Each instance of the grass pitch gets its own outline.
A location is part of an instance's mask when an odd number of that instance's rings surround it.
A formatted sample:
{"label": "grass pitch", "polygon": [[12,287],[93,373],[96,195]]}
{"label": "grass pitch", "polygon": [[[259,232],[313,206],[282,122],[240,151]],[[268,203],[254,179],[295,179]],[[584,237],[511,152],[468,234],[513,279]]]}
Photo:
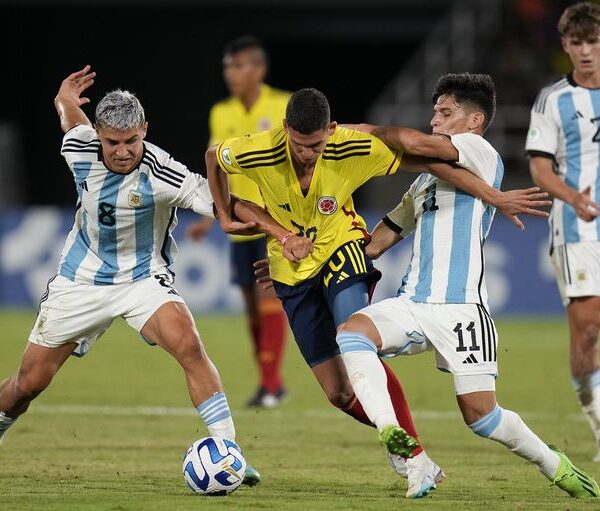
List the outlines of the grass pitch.
{"label": "grass pitch", "polygon": [[[148,348],[122,320],[118,320],[84,359],[70,359],[51,386],[9,432],[0,451],[0,510],[162,510],[219,509],[336,510],[448,509],[525,510],[598,509],[598,502],[578,502],[552,487],[532,466],[507,452],[502,446],[475,436],[462,423],[455,406],[451,377],[436,370],[432,353],[390,361],[402,381],[411,404],[422,441],[430,456],[442,466],[449,478],[429,497],[415,502],[404,499],[406,483],[391,471],[375,432],[330,407],[290,338],[284,372],[291,399],[277,410],[246,410],[243,403],[255,389],[256,374],[242,317],[202,315],[196,319],[204,341],[223,378],[238,433],[238,441],[251,463],[261,472],[264,481],[255,488],[243,487],[228,497],[206,498],[193,495],[186,487],[181,472],[181,459],[188,445],[207,432],[189,401],[181,370],[161,348]],[[562,446],[576,463],[600,478],[600,465],[590,461],[595,449],[592,435],[577,406],[568,375],[567,329],[564,320],[546,321],[516,320],[497,321],[500,336],[498,393],[500,405],[518,411],[531,428],[547,441]],[[7,311],[0,313],[0,379],[15,371],[34,318],[34,313]]]}

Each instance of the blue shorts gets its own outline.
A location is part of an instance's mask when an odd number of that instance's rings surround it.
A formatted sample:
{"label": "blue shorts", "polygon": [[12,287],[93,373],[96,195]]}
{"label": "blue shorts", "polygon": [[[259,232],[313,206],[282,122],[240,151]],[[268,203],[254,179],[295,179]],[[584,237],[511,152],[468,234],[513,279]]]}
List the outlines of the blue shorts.
{"label": "blue shorts", "polygon": [[230,249],[231,281],[238,286],[252,288],[255,284],[255,279],[253,263],[259,260],[267,257],[266,252],[266,238],[262,237],[254,240],[237,242],[230,242]]}
{"label": "blue shorts", "polygon": [[342,245],[322,268],[319,274],[294,286],[274,281],[275,292],[282,303],[295,338],[301,352],[309,366],[313,367],[339,354],[339,350],[336,340],[336,327],[345,321],[355,312],[368,305],[376,283],[381,278],[381,273],[373,267],[371,260],[365,254],[363,241],[354,241]]}

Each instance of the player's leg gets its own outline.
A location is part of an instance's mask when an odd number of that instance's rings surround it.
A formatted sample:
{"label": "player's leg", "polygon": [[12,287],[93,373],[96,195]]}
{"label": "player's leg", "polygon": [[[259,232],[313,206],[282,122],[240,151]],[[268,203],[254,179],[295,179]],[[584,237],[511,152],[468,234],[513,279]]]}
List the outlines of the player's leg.
{"label": "player's leg", "polygon": [[[389,392],[388,376],[377,355],[378,350],[390,354],[404,353],[408,354],[417,353],[427,348],[425,338],[410,337],[404,332],[410,332],[412,336],[418,333],[418,325],[405,324],[410,315],[409,311],[401,310],[402,304],[398,299],[392,299],[373,305],[354,314],[340,329],[337,339],[356,394],[365,407],[367,414],[376,425],[380,433],[380,441],[391,454],[390,458],[400,453],[407,456],[403,448],[406,444],[401,430],[399,430],[397,417]],[[407,498],[417,498],[425,496],[445,478],[443,471],[420,448],[413,457],[404,463],[408,479]],[[397,324],[400,317],[404,323]],[[389,314],[391,321],[386,319]]]}
{"label": "player's leg", "polygon": [[[497,404],[494,390],[484,390],[457,394],[457,400],[465,422],[471,430],[479,436],[499,442],[512,452],[537,466],[539,471],[553,483],[573,497],[580,498],[600,498],[600,489],[594,479],[578,467],[574,466],[564,453],[557,448],[546,444],[526,425],[518,414],[513,411],[502,408]],[[494,377],[490,375],[454,376],[457,393],[470,389],[484,388],[489,389],[494,386]]]}
{"label": "player's leg", "polygon": [[570,365],[573,384],[582,408],[595,436],[597,447],[596,461],[600,461],[600,373],[597,346],[600,323],[600,242],[590,242],[588,243],[570,243],[555,247],[552,253],[552,262],[560,294],[567,311],[570,334]]}
{"label": "player's leg", "polygon": [[3,381],[0,385],[0,444],[3,440],[3,435],[19,416],[26,412],[32,400],[48,387],[53,378],[65,361],[78,344],[71,342],[52,348],[28,342],[19,369],[15,375]]}
{"label": "player's leg", "polygon": [[570,365],[573,384],[583,411],[590,425],[595,437],[598,451],[593,461],[600,461],[600,368],[598,364],[598,336],[600,328],[600,296],[573,298],[567,308],[570,336]]}
{"label": "player's leg", "polygon": [[17,373],[0,384],[0,442],[6,431],[20,415],[26,412],[32,400],[40,394],[50,383],[69,355],[74,354],[81,356],[87,352],[108,327],[113,320],[103,303],[107,286],[82,286],[60,275],[50,280],[48,287],[40,303],[39,311]]}

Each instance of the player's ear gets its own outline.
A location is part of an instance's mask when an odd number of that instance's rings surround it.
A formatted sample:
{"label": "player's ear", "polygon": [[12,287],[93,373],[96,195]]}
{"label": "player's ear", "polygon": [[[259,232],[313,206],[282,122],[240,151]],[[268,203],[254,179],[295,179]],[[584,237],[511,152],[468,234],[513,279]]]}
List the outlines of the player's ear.
{"label": "player's ear", "polygon": [[289,133],[288,128],[287,120],[284,118],[283,118],[282,123],[283,129],[287,132],[285,133]]}
{"label": "player's ear", "polygon": [[333,122],[330,122],[327,128],[328,134],[328,136],[332,136],[335,131],[337,126],[337,122],[335,121],[331,121]]}
{"label": "player's ear", "polygon": [[470,114],[469,115],[467,125],[470,131],[476,130],[482,127],[486,118],[482,112],[475,112]]}
{"label": "player's ear", "polygon": [[141,129],[142,129],[142,134],[141,138],[144,139],[146,137],[148,126],[148,122],[146,121],[143,125]]}
{"label": "player's ear", "polygon": [[568,53],[568,41],[566,37],[562,36],[561,37],[561,44],[562,48],[565,53]]}

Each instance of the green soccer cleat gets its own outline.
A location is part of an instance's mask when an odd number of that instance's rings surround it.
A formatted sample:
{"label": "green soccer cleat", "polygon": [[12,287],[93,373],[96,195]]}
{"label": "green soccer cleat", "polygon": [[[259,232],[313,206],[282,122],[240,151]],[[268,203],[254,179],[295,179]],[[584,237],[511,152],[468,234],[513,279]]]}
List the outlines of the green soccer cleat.
{"label": "green soccer cleat", "polygon": [[397,454],[405,458],[411,458],[413,451],[419,447],[417,440],[408,434],[401,426],[390,425],[383,428],[379,435],[380,444],[386,447],[388,453]]}
{"label": "green soccer cleat", "polygon": [[258,471],[253,468],[248,462],[242,483],[242,484],[247,485],[251,487],[256,485],[261,482],[261,477]]}
{"label": "green soccer cleat", "polygon": [[547,445],[551,450],[556,453],[560,460],[557,472],[551,484],[557,486],[566,492],[572,497],[581,499],[600,498],[600,488],[594,478],[573,464],[565,454],[557,447],[551,445]]}

